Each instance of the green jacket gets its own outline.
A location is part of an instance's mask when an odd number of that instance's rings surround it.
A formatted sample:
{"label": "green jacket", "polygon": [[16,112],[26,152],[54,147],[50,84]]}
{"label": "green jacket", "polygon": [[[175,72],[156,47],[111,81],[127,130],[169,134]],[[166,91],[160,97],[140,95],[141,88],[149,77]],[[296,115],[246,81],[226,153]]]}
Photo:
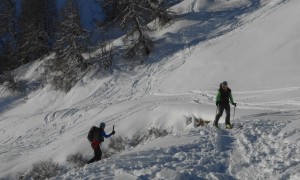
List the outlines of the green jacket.
{"label": "green jacket", "polygon": [[228,91],[227,92],[222,89],[219,89],[216,97],[216,102],[218,103],[225,104],[230,102],[233,106],[234,102],[233,97],[230,89],[228,87]]}

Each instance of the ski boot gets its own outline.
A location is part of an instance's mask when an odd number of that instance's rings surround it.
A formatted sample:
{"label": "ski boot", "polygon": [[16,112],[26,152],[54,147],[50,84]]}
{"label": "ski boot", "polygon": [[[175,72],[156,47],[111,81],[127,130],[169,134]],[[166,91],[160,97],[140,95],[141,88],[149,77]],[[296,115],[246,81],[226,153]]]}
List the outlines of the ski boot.
{"label": "ski boot", "polygon": [[226,129],[232,129],[233,127],[233,125],[231,124],[226,124]]}

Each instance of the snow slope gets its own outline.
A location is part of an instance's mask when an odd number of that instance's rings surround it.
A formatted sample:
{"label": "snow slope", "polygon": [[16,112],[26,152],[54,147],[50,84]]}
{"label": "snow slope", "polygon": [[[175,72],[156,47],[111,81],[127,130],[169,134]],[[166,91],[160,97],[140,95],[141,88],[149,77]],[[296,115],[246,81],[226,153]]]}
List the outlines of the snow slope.
{"label": "snow slope", "polygon": [[[244,90],[269,89],[297,86],[300,76],[298,72],[300,51],[299,50],[300,44],[298,38],[300,34],[300,21],[295,19],[300,16],[298,11],[292,11],[288,13],[284,9],[263,19],[258,20],[255,24],[240,31],[239,33],[225,39],[219,40],[218,39],[206,44],[205,47],[196,49],[191,56],[185,60],[189,61],[172,73],[167,75],[168,77],[160,82],[159,90],[167,92],[178,91],[185,91],[193,89],[200,89],[204,87],[213,87],[223,78],[231,82],[235,89]],[[191,80],[187,85],[185,81],[177,81],[178,77]],[[189,77],[200,77],[198,79]],[[236,68],[244,69],[242,71]],[[267,84],[263,79],[268,81]]]}
{"label": "snow slope", "polygon": [[[37,161],[51,158],[58,162],[64,162],[67,155],[80,151],[87,156],[93,155],[86,138],[87,132],[92,125],[97,125],[102,121],[106,122],[108,132],[115,123],[117,134],[131,138],[137,131],[145,131],[152,127],[166,129],[171,133],[166,137],[155,139],[101,161],[78,169],[74,169],[53,179],[191,179],[299,179],[300,158],[299,153],[300,104],[299,87],[300,72],[295,70],[300,64],[298,49],[300,43],[299,28],[300,2],[296,0],[285,1],[281,0],[214,0],[186,0],[171,8],[178,13],[177,20],[167,28],[153,32],[152,36],[156,41],[157,50],[145,61],[145,65],[131,69],[121,61],[117,63],[113,73],[99,79],[97,74],[90,73],[67,94],[54,91],[49,86],[35,90],[28,90],[29,94],[26,99],[19,97],[11,97],[1,91],[0,112],[0,160],[0,178],[15,178],[23,172],[30,169],[31,164]],[[230,131],[223,130],[218,131],[209,126],[197,128],[187,122],[187,117],[199,117],[210,120],[214,120],[215,110],[214,98],[219,82],[228,80],[238,107],[234,122],[244,127]],[[18,71],[18,76],[33,85],[40,70],[40,62],[35,62]]]}

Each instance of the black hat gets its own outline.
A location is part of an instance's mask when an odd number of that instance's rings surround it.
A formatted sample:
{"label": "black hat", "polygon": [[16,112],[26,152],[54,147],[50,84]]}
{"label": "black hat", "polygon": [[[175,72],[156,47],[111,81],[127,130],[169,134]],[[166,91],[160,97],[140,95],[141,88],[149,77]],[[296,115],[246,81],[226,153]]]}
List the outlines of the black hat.
{"label": "black hat", "polygon": [[106,125],[104,122],[101,122],[99,127],[104,129]]}
{"label": "black hat", "polygon": [[225,81],[221,84],[225,85],[228,85],[227,81]]}

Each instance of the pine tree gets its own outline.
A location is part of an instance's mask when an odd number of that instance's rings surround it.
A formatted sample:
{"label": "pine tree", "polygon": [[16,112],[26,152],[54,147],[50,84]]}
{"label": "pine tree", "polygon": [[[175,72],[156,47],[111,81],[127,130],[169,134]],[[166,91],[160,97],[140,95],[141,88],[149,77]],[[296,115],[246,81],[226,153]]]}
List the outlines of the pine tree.
{"label": "pine tree", "polygon": [[24,0],[22,4],[21,26],[20,41],[19,40],[20,46],[21,60],[23,64],[27,63],[31,61],[35,60],[43,55],[47,54],[51,49],[50,41],[52,36],[54,38],[54,31],[53,29],[54,25],[54,21],[51,19],[56,17],[51,15],[55,11],[54,7],[55,0]]}
{"label": "pine tree", "polygon": [[3,0],[1,1],[0,2],[0,20],[1,18],[0,25],[0,32],[1,36],[4,34],[13,34],[15,31],[15,7],[14,7],[15,5],[13,1],[11,0]]}
{"label": "pine tree", "polygon": [[69,91],[75,84],[80,77],[80,73],[84,71],[88,66],[82,55],[86,50],[86,32],[81,26],[79,13],[77,8],[73,0],[68,0],[66,5],[62,13],[63,17],[58,30],[57,40],[55,46],[56,58],[53,63],[52,71],[58,72],[58,76],[55,77],[53,82],[56,87],[65,91]]}
{"label": "pine tree", "polygon": [[57,37],[58,37],[57,41],[55,45],[55,50],[58,56],[62,59],[70,59],[70,57],[77,57],[76,60],[77,62],[77,58],[80,62],[84,62],[81,60],[83,59],[81,55],[84,51],[86,48],[86,32],[81,26],[79,13],[76,6],[73,1],[74,0],[68,0],[66,6],[63,11],[62,16],[63,14],[63,19],[60,23]]}
{"label": "pine tree", "polygon": [[152,42],[148,34],[150,30],[147,24],[154,20],[158,20],[159,24],[163,26],[171,20],[171,16],[169,12],[161,5],[164,1],[150,0],[109,0],[106,4],[107,9],[110,9],[111,14],[109,16],[109,20],[116,23],[119,23],[122,29],[127,31],[124,41],[130,44],[130,46],[126,54],[127,57],[132,58],[138,55],[141,51],[143,55],[147,55],[151,53],[151,46]]}
{"label": "pine tree", "polygon": [[58,21],[58,16],[56,6],[56,0],[44,0],[44,4],[45,14],[44,18],[45,30],[48,34],[49,38],[49,46],[50,50],[53,50],[53,48],[56,36],[57,30],[57,26],[59,22]]}
{"label": "pine tree", "polygon": [[2,0],[0,3],[0,74],[2,74],[6,71],[9,71],[18,66],[17,58],[18,52],[17,42],[16,23],[17,23],[15,11],[15,5],[13,0]]}

